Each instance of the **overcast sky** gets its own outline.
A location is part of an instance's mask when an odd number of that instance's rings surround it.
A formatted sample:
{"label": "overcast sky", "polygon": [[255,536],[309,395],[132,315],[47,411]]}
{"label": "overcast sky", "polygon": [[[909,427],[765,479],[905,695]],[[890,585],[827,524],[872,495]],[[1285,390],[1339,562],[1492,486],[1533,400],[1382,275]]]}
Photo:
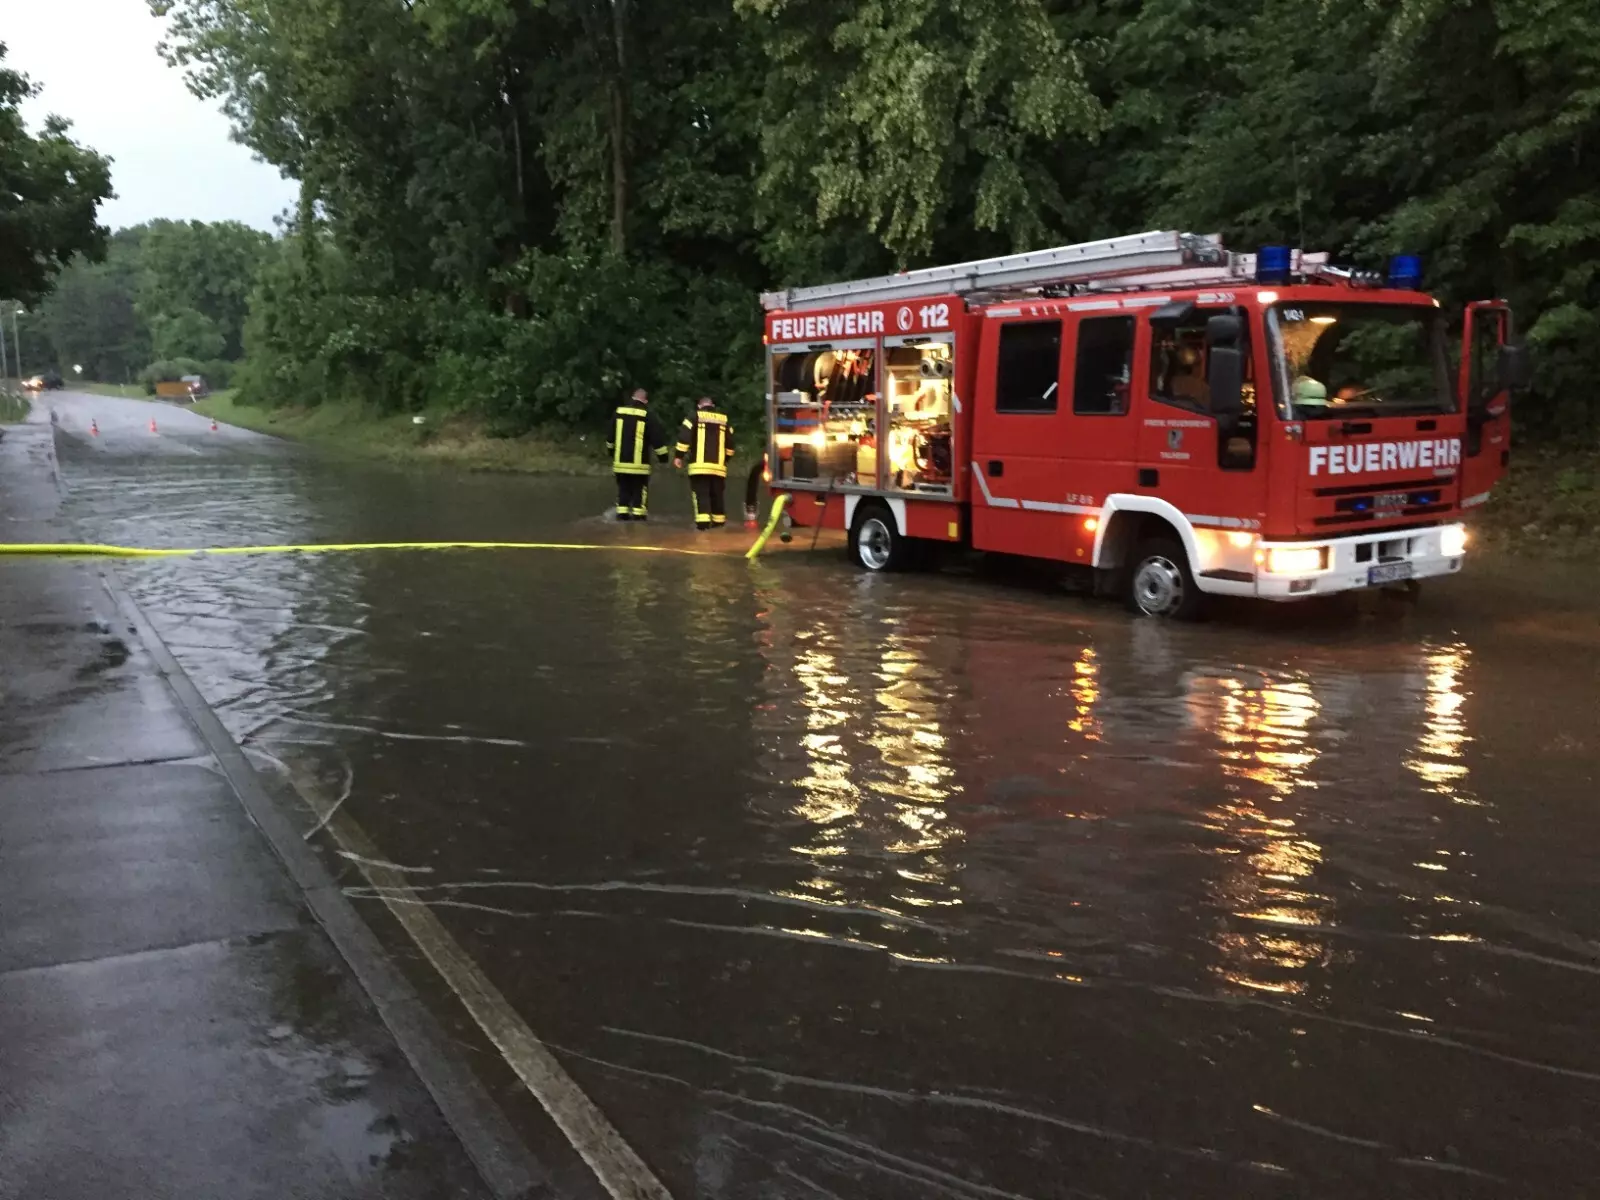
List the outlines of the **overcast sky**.
{"label": "overcast sky", "polygon": [[112,179],[117,196],[101,208],[100,220],[114,229],[158,218],[241,221],[259,228],[273,230],[273,217],[294,204],[297,187],[229,138],[229,121],[213,106],[190,95],[180,72],[167,66],[155,50],[164,23],[149,14],[145,0],[0,0],[0,41],[7,45],[5,64],[43,86],[42,95],[24,105],[24,115],[33,129],[51,112],[73,121],[75,139],[112,158]]}

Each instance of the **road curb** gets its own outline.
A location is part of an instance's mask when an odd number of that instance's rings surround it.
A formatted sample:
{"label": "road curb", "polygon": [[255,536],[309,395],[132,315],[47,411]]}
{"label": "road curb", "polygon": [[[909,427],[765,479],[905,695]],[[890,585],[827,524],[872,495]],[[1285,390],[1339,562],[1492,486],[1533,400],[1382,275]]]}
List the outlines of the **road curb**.
{"label": "road curb", "polygon": [[[302,894],[308,908],[371,1001],[378,1016],[425,1087],[496,1200],[555,1200],[549,1171],[535,1158],[481,1082],[451,1056],[449,1039],[331,875],[263,783],[258,773],[131,596],[122,588],[111,567],[101,567],[99,574],[109,600],[145,649],[185,717],[201,739],[246,812]],[[65,491],[52,436],[49,440],[52,474],[58,489]]]}
{"label": "road curb", "polygon": [[498,1200],[531,1200],[552,1195],[548,1172],[536,1161],[478,1079],[455,1064],[446,1047],[448,1040],[328,871],[276,803],[241,750],[134,601],[105,568],[100,573],[109,596],[154,661],[158,671],[247,812],[302,893],[308,907],[372,1001],[378,1013]]}

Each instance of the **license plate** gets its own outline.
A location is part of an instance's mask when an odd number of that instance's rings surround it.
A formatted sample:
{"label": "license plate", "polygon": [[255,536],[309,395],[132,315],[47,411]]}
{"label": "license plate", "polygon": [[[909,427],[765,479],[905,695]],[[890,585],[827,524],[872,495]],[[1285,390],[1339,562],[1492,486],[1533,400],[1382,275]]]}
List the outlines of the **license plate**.
{"label": "license plate", "polygon": [[1413,572],[1413,564],[1409,562],[1398,562],[1369,567],[1368,580],[1369,585],[1374,585],[1404,580],[1412,578]]}
{"label": "license plate", "polygon": [[1378,510],[1402,509],[1409,503],[1409,493],[1384,493],[1374,496],[1374,507]]}

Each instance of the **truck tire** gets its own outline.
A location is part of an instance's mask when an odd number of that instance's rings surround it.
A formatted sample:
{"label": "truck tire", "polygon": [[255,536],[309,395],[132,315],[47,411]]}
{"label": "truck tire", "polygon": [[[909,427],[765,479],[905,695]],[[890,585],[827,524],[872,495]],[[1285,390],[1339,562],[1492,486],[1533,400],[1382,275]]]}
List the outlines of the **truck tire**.
{"label": "truck tire", "polygon": [[850,532],[850,548],[852,556],[861,568],[875,572],[899,571],[908,567],[912,554],[908,540],[899,533],[893,516],[886,506],[876,503],[864,503],[858,507]]}
{"label": "truck tire", "polygon": [[1202,615],[1204,595],[1197,587],[1183,545],[1175,537],[1157,536],[1143,540],[1136,546],[1127,578],[1127,602],[1132,611],[1141,615],[1179,620],[1196,620]]}

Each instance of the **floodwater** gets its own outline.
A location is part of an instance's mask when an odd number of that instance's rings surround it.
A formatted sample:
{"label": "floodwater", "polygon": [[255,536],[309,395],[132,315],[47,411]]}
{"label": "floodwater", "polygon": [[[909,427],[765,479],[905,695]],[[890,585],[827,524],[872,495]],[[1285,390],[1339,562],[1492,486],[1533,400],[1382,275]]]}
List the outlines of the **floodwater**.
{"label": "floodwater", "polygon": [[[467,951],[678,1197],[1493,1197],[1590,1195],[1600,1152],[1600,627],[1591,574],[1479,562],[1411,608],[1397,603],[1229,613],[1198,627],[1152,623],[1037,582],[975,573],[865,578],[833,552],[779,554],[760,563],[611,551],[294,556],[129,563],[122,578],[239,740],[309,796],[308,832],[337,804]],[[153,545],[457,539],[616,540],[601,518],[608,486],[338,467],[248,444],[151,457],[133,436],[110,446],[64,426],[59,439],[71,510],[85,538]],[[349,890],[418,980],[429,971],[354,868]],[[511,1078],[463,1031],[463,1052],[507,1098]],[[664,524],[686,524],[687,505],[662,478],[653,501]],[[658,523],[651,541],[693,544]],[[462,1020],[435,986],[442,1018]]]}

